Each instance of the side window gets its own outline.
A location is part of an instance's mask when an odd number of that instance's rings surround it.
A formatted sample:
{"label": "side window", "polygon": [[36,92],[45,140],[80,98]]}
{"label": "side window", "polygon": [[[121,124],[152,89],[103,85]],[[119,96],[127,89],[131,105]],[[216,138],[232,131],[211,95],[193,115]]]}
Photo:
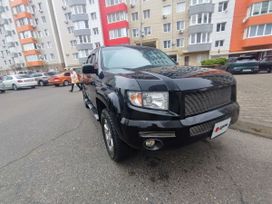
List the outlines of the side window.
{"label": "side window", "polygon": [[64,73],[64,76],[70,76],[70,74],[71,73],[68,72]]}

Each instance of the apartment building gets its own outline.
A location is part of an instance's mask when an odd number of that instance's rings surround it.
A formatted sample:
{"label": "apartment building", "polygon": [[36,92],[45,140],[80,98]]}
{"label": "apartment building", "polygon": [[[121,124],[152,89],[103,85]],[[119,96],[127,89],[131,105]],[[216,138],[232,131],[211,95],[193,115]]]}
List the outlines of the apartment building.
{"label": "apartment building", "polygon": [[129,36],[128,33],[129,24],[128,19],[128,10],[126,2],[123,0],[99,0],[99,5],[100,9],[102,26],[103,32],[104,43],[106,46],[110,46],[122,44],[129,44],[130,42]]}
{"label": "apartment building", "polygon": [[57,34],[57,30],[54,19],[53,14],[52,6],[49,1],[33,0],[10,0],[10,5],[15,23],[16,30],[19,37],[19,42],[22,48],[26,63],[26,67],[30,69],[42,70],[49,69],[62,69],[64,65],[63,62],[63,56],[60,47],[59,37]]}
{"label": "apartment building", "polygon": [[102,27],[100,15],[99,4],[99,0],[69,0],[69,4],[71,11],[71,20],[74,26],[74,35],[76,39],[76,47],[78,51],[78,55],[79,63],[85,63],[87,58],[92,50],[99,46],[103,46],[104,44]]}
{"label": "apartment building", "polygon": [[19,42],[18,36],[16,30],[13,17],[12,12],[9,5],[9,0],[0,0],[0,73],[4,74],[8,74],[9,73],[13,70],[13,71],[22,69],[25,65],[25,59],[23,55],[22,57],[22,48]]}
{"label": "apartment building", "polygon": [[176,0],[160,0],[156,1],[152,0],[131,0],[127,2],[129,10],[128,15],[130,31],[131,42],[132,44],[149,46],[159,48],[165,52],[174,59],[178,61],[180,64],[184,64],[184,58],[183,53],[187,46],[188,36],[188,6],[189,8],[188,0],[184,1]]}
{"label": "apartment building", "polygon": [[62,54],[63,52],[64,63],[66,68],[68,68],[75,67],[80,65],[78,57],[77,42],[76,36],[74,34],[74,26],[72,21],[71,20],[72,13],[68,0],[64,0],[60,1],[50,0],[51,4],[52,3],[55,22],[57,27],[57,30],[60,41],[61,49]]}
{"label": "apartment building", "polygon": [[232,32],[233,20],[235,1],[221,0],[213,0],[214,6],[214,11],[212,15],[212,19],[211,21],[213,25],[213,31],[211,34],[211,44],[210,57],[212,58],[223,57],[227,58],[229,56],[231,33]]}
{"label": "apartment building", "polygon": [[261,59],[267,55],[272,55],[272,0],[236,0],[235,8],[234,13],[234,19],[232,29],[231,44],[230,46],[231,56],[237,56],[243,54],[252,54]]}

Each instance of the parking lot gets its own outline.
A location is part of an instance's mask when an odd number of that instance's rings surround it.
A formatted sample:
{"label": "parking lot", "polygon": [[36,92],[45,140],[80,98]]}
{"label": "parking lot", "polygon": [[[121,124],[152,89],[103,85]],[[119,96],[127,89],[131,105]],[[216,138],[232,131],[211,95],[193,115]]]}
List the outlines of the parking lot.
{"label": "parking lot", "polygon": [[[205,140],[177,149],[158,152],[140,152],[130,159],[120,164],[113,163],[108,156],[103,142],[100,126],[84,106],[80,92],[70,93],[68,87],[45,87],[34,89],[8,92],[0,95],[0,105],[1,109],[0,126],[0,203],[271,203],[272,197],[272,180],[271,176],[272,162],[272,140],[231,130],[221,137],[213,141]],[[244,106],[240,117],[244,118],[246,112]],[[242,80],[244,76],[251,77],[247,75],[236,76]],[[270,75],[260,76],[265,78]]]}

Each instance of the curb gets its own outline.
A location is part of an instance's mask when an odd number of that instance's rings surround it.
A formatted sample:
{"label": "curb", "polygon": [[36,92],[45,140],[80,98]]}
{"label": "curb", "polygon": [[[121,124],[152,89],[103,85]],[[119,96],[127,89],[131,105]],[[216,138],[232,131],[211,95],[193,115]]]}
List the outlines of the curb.
{"label": "curb", "polygon": [[269,127],[252,123],[243,121],[239,121],[235,123],[235,124],[231,126],[231,129],[238,130],[242,132],[249,133],[259,136],[267,138],[272,139],[272,127]]}

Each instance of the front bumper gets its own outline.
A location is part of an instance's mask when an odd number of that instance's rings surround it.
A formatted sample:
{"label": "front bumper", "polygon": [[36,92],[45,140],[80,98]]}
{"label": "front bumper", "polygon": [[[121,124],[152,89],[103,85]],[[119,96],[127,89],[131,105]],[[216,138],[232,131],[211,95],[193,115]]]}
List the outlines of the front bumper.
{"label": "front bumper", "polygon": [[[121,139],[130,146],[137,149],[142,148],[144,140],[148,137],[146,133],[150,132],[155,133],[159,133],[157,138],[160,139],[166,144],[169,142],[177,143],[179,141],[183,141],[187,138],[200,138],[207,137],[211,136],[214,124],[228,118],[231,118],[231,124],[235,123],[238,119],[239,113],[239,105],[235,102],[220,108],[204,113],[183,119],[179,120],[160,120],[162,121],[154,120],[132,120],[124,118],[121,119],[120,129],[121,131]],[[194,131],[199,129],[199,134],[192,135],[191,128],[195,127]],[[159,135],[164,135],[161,138]],[[205,128],[207,129],[205,132]],[[166,136],[169,135],[169,137]]]}

